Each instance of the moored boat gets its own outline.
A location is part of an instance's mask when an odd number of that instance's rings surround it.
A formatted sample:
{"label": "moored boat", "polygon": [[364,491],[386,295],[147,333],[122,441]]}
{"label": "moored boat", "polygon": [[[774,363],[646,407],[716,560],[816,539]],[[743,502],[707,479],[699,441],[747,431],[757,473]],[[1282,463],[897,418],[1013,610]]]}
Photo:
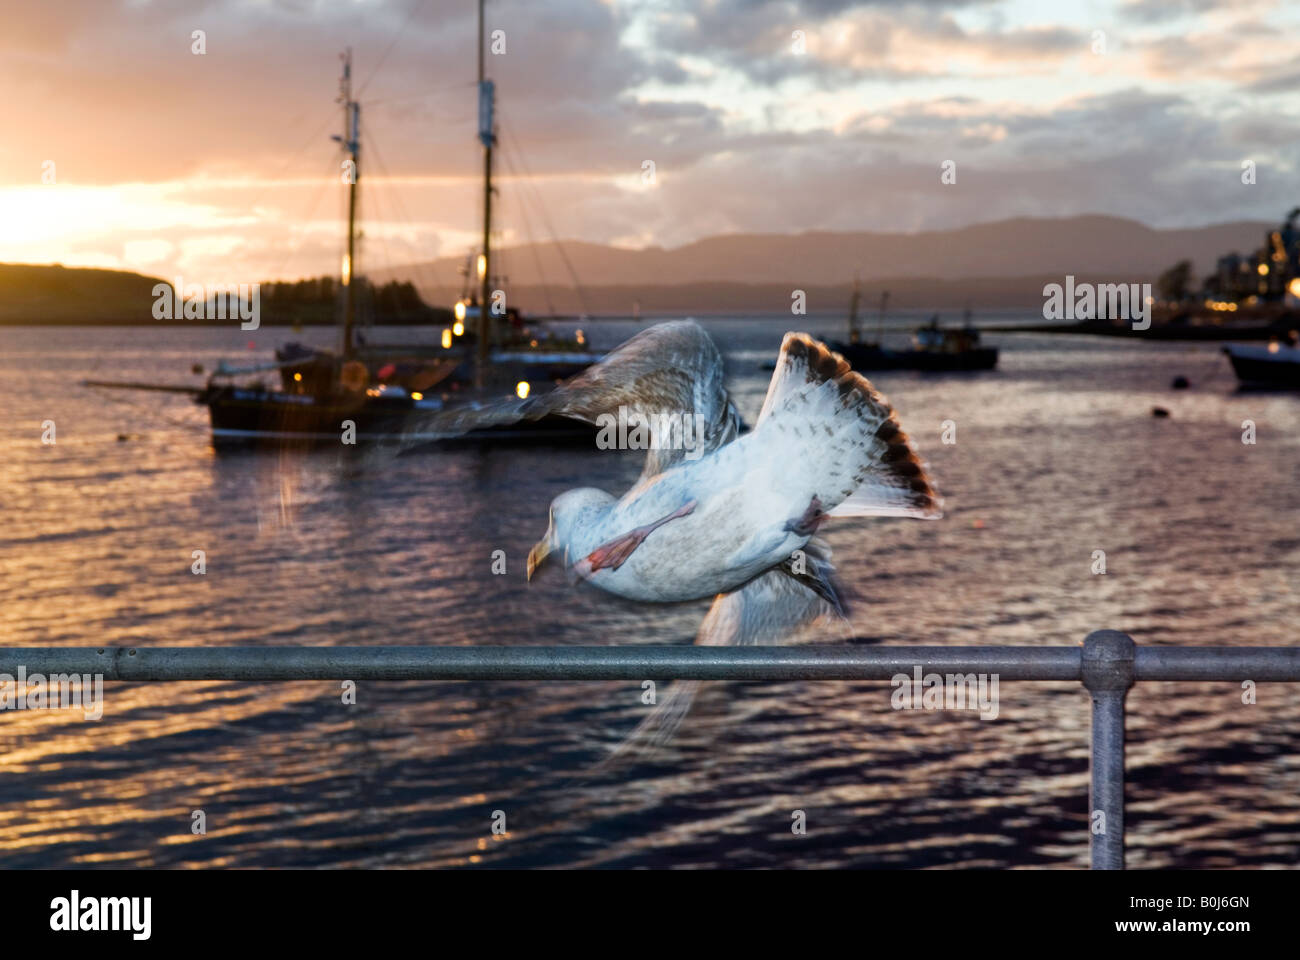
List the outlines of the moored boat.
{"label": "moored boat", "polygon": [[878,342],[831,342],[832,348],[841,353],[855,369],[862,371],[885,370],[914,370],[930,372],[968,372],[994,369],[1000,353],[997,348],[980,345],[980,332],[971,324],[968,316],[965,326],[956,329],[939,327],[937,315],[929,324],[915,330],[912,349],[900,350],[886,348]]}
{"label": "moored boat", "polygon": [[[371,344],[358,326],[358,291],[368,288],[356,269],[361,104],[352,97],[350,52],[344,55],[339,102],[343,103],[344,133],[339,137],[349,174],[346,252],[339,291],[342,297],[341,346],[332,350],[288,342],[276,351],[274,360],[235,367],[219,364],[203,388],[86,381],[90,386],[183,391],[209,410],[213,446],[219,449],[258,444],[306,446],[328,443],[388,440],[400,434],[406,441],[421,440],[409,424],[422,413],[535,395],[582,371],[596,360],[581,330],[566,334],[526,321],[517,309],[504,306],[504,293],[491,283],[500,279],[490,272],[491,245],[492,151],[497,139],[492,107],[494,87],[483,75],[483,57],[479,58],[480,137],[484,150],[483,248],[478,257],[479,297],[463,296],[436,342],[420,344]],[[455,439],[457,444],[484,442],[593,442],[595,428],[575,421],[549,417],[513,426],[475,431]],[[259,374],[278,375],[278,386],[256,378]]]}
{"label": "moored boat", "polygon": [[1235,372],[1243,385],[1292,389],[1300,389],[1300,345],[1295,331],[1291,331],[1287,343],[1273,340],[1265,344],[1231,344],[1223,347]]}

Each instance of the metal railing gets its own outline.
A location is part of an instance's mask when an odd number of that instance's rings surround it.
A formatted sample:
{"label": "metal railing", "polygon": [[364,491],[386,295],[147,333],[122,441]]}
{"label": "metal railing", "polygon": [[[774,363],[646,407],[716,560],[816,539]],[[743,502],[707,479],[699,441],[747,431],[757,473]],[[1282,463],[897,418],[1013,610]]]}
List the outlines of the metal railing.
{"label": "metal railing", "polygon": [[1094,632],[1078,647],[970,646],[728,647],[693,646],[435,647],[389,646],[357,647],[198,647],[0,648],[0,673],[13,675],[21,665],[27,674],[96,674],[117,681],[460,680],[642,680],[648,678],[699,680],[885,680],[915,671],[994,674],[1002,681],[1079,681],[1092,697],[1089,850],[1093,869],[1124,868],[1124,772],[1125,697],[1135,681],[1300,681],[1300,647],[1138,647],[1127,634],[1105,630]]}

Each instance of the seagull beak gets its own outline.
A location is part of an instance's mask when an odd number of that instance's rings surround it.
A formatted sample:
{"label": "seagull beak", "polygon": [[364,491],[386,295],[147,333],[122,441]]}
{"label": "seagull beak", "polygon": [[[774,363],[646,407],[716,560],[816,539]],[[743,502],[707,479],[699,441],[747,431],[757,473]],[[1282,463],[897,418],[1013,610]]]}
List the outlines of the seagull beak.
{"label": "seagull beak", "polygon": [[553,549],[548,536],[537,543],[530,551],[527,558],[527,578],[530,582],[535,572],[549,556]]}

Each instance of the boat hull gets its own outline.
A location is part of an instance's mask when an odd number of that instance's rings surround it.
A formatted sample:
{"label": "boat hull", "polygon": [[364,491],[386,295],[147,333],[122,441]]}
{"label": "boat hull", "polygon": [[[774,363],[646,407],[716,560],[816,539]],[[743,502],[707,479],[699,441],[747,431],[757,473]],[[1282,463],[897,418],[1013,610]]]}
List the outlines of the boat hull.
{"label": "boat hull", "polygon": [[1290,389],[1300,389],[1300,348],[1284,347],[1272,353],[1266,348],[1255,346],[1246,347],[1231,346],[1223,348],[1242,384]]}
{"label": "boat hull", "polygon": [[351,421],[357,444],[391,441],[422,442],[448,447],[487,443],[517,445],[532,444],[594,446],[596,427],[566,418],[553,417],[478,430],[451,439],[431,435],[422,438],[414,422],[420,414],[435,412],[440,407],[436,402],[414,401],[407,397],[362,397],[297,395],[285,392],[224,386],[215,387],[194,399],[209,408],[213,447],[219,450],[262,446],[312,448],[342,443],[346,421]]}
{"label": "boat hull", "polygon": [[990,370],[996,367],[999,353],[997,348],[982,347],[956,352],[947,352],[923,350],[891,350],[871,344],[849,344],[836,342],[831,344],[832,348],[843,355],[853,368],[860,371],[901,370],[915,370],[931,372],[960,372]]}

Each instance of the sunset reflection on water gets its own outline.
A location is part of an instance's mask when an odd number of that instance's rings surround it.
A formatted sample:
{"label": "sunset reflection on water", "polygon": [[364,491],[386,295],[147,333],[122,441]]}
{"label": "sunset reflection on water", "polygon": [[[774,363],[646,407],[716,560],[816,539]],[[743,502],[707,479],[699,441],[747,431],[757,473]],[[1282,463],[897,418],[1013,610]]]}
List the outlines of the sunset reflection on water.
{"label": "sunset reflection on water", "polygon": [[[1087,700],[1076,683],[1003,683],[997,721],[958,711],[892,711],[889,685],[845,682],[709,683],[679,737],[657,758],[592,770],[643,714],[640,683],[499,682],[358,684],[358,705],[344,706],[339,683],[107,683],[102,722],[60,711],[0,713],[0,862],[7,866],[674,866],[1083,866],[1086,862]],[[208,446],[204,413],[181,396],[109,396],[75,386],[81,376],[182,382],[190,365],[232,352],[221,331],[2,328],[0,612],[5,644],[29,646],[333,644],[614,644],[683,642],[693,635],[705,603],[649,609],[569,586],[556,574],[524,584],[523,558],[544,527],[549,499],[574,485],[624,489],[641,468],[636,454],[531,450],[414,454],[365,472],[346,467],[337,454],[216,456]],[[857,636],[875,644],[1075,644],[1096,628],[1126,629],[1140,644],[1294,644],[1300,562],[1300,402],[1293,394],[1240,394],[1215,348],[1003,335],[1000,370],[969,379],[890,374],[872,378],[894,401],[948,501],[943,522],[838,521],[828,528]],[[1243,706],[1235,683],[1143,683],[1129,695],[1129,857],[1131,867],[1294,866],[1300,851],[1300,690],[1262,683],[1256,706]],[[729,357],[737,403],[752,423],[767,382],[758,360],[773,355],[785,322],[711,323]],[[40,423],[57,420],[58,444],[40,444]],[[958,443],[939,443],[942,420],[958,422]],[[490,574],[492,550],[506,550],[508,574]],[[807,810],[808,834],[790,834],[794,809]],[[1107,575],[1089,573],[1093,550],[1106,550]],[[1258,444],[1242,445],[1240,423],[1258,424]],[[206,551],[207,574],[190,573],[192,550]],[[632,327],[590,331],[610,346]],[[496,809],[506,811],[508,836],[491,834]],[[1175,397],[1166,388],[1177,373],[1194,383]],[[191,833],[193,811],[206,813],[206,835]]]}

